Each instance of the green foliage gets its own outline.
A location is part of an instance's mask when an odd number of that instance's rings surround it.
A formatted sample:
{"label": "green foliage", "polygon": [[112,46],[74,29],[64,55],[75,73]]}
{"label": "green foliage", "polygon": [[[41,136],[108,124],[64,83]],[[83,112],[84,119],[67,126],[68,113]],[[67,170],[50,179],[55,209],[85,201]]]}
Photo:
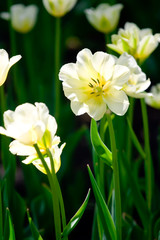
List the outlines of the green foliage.
{"label": "green foliage", "polygon": [[96,121],[93,118],[91,121],[91,128],[90,132],[92,144],[94,148],[95,151],[100,158],[104,163],[111,167],[112,167],[112,154],[110,150],[105,145],[101,139],[98,132]]}

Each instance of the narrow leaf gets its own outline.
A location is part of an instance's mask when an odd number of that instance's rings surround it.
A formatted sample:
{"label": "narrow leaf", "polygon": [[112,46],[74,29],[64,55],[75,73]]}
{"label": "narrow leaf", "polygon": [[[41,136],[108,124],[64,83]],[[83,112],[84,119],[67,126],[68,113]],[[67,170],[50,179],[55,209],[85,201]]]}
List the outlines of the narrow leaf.
{"label": "narrow leaf", "polygon": [[128,118],[127,117],[127,121],[131,137],[134,144],[138,152],[139,152],[143,159],[145,158],[145,153],[142,147],[141,148],[141,144],[140,144],[138,139],[134,131]]}
{"label": "narrow leaf", "polygon": [[30,218],[29,210],[27,210],[27,214],[29,223],[33,238],[35,239],[33,240],[43,240],[43,239],[39,233],[38,229],[37,228],[33,222],[31,216]]}
{"label": "narrow leaf", "polygon": [[106,235],[107,239],[117,240],[116,233],[116,229],[111,215],[103,197],[97,184],[91,171],[89,166],[88,165],[88,170],[92,186],[92,187],[96,201],[100,217],[101,221],[103,225],[104,231]]}
{"label": "narrow leaf", "polygon": [[91,137],[91,141],[94,148],[97,154],[101,159],[102,161],[103,159],[104,163],[111,167],[112,167],[112,154],[111,152],[103,142],[100,137],[99,132],[98,134],[97,124],[95,120],[93,118],[91,121],[90,133]]}
{"label": "narrow leaf", "polygon": [[125,153],[123,156],[125,170],[127,174],[128,172],[128,180],[131,188],[132,194],[134,201],[134,203],[136,207],[142,222],[143,226],[147,228],[150,220],[150,215],[146,202],[143,197],[143,195],[142,195],[137,182],[133,174],[132,173],[131,167],[130,167],[126,158]]}
{"label": "narrow leaf", "polygon": [[1,181],[0,184],[0,239],[3,239],[3,218],[2,205],[2,194]]}
{"label": "narrow leaf", "polygon": [[71,231],[75,228],[78,223],[83,215],[88,203],[90,194],[90,189],[89,189],[86,197],[83,203],[79,209],[69,222],[65,228],[62,234],[63,238],[69,235]]}
{"label": "narrow leaf", "polygon": [[10,212],[8,208],[6,208],[6,214],[5,223],[4,236],[4,240],[15,240],[15,234],[14,229],[11,218]]}

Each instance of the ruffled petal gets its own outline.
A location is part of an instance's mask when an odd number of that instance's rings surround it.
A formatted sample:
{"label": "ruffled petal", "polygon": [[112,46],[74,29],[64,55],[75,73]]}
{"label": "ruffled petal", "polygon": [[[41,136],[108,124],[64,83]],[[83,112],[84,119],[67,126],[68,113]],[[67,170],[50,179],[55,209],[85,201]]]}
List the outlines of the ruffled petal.
{"label": "ruffled petal", "polygon": [[9,146],[9,149],[11,153],[15,155],[15,154],[19,156],[26,156],[35,154],[36,152],[34,148],[35,147],[25,145],[16,140],[15,140],[11,142]]}
{"label": "ruffled petal", "polygon": [[112,88],[110,88],[109,93],[104,96],[104,100],[108,106],[111,111],[116,114],[121,116],[125,114],[128,109],[129,105],[128,97],[127,96],[123,91]]}

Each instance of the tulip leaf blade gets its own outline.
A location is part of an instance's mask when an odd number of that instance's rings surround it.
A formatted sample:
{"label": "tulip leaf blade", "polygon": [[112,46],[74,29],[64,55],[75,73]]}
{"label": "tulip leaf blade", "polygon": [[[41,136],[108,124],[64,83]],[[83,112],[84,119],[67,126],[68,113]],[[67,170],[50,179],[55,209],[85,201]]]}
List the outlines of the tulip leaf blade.
{"label": "tulip leaf blade", "polygon": [[43,240],[43,239],[40,234],[37,228],[33,222],[31,216],[30,218],[29,210],[27,210],[27,214],[30,227],[32,234],[34,240]]}
{"label": "tulip leaf blade", "polygon": [[88,170],[90,179],[91,181],[92,187],[96,201],[97,206],[100,217],[104,230],[105,234],[107,237],[107,239],[117,240],[117,235],[115,225],[109,210],[107,205],[103,197],[96,181],[89,166],[88,165]]}
{"label": "tulip leaf blade", "polygon": [[90,130],[91,140],[93,147],[95,151],[102,161],[110,167],[112,167],[112,154],[111,152],[103,142],[100,137],[99,132],[98,134],[97,124],[95,120],[93,118],[91,121],[91,126]]}
{"label": "tulip leaf blade", "polygon": [[131,137],[134,144],[137,150],[140,154],[143,159],[145,158],[145,153],[140,143],[139,142],[139,141],[133,129],[129,120],[129,118],[127,118],[127,121]]}
{"label": "tulip leaf blade", "polygon": [[16,240],[15,235],[15,233],[12,221],[10,212],[9,208],[6,208],[6,214],[5,221],[4,236],[4,240]]}
{"label": "tulip leaf blade", "polygon": [[69,235],[71,231],[75,228],[78,223],[83,215],[84,212],[88,204],[89,199],[90,195],[90,189],[89,189],[86,197],[83,203],[76,213],[71,219],[67,225],[66,226],[62,234],[63,239],[64,238]]}

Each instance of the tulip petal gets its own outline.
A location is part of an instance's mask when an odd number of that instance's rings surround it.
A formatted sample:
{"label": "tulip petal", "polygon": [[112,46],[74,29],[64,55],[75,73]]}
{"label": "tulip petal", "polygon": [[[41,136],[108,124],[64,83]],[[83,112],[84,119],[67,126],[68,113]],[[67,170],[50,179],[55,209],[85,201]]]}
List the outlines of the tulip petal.
{"label": "tulip petal", "polygon": [[124,115],[128,109],[129,105],[128,97],[127,96],[123,91],[112,88],[109,93],[105,95],[104,100],[108,106],[111,111],[116,114],[120,116]]}

